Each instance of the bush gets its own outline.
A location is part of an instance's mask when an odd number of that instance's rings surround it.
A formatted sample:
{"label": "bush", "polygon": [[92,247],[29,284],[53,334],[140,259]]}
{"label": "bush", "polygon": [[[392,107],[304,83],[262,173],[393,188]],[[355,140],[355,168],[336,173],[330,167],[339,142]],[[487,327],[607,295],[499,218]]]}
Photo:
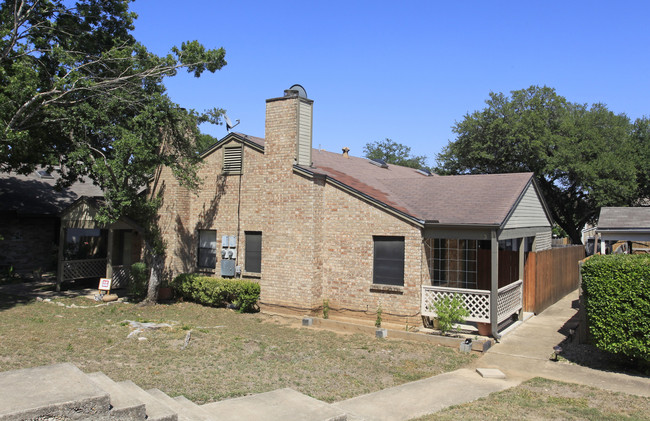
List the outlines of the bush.
{"label": "bush", "polygon": [[432,305],[436,313],[438,321],[438,326],[442,334],[452,330],[454,323],[460,323],[464,322],[465,318],[469,316],[469,311],[465,308],[463,300],[457,293],[452,297],[446,295],[441,298]]}
{"label": "bush", "polygon": [[148,282],[148,272],[146,264],[141,262],[131,264],[131,276],[130,281],[127,287],[127,291],[130,296],[137,298],[142,298],[146,295]]}
{"label": "bush", "polygon": [[582,285],[585,308],[590,333],[595,346],[605,351],[630,357],[650,361],[650,255],[609,255],[607,256],[594,256],[582,265]]}
{"label": "bush", "polygon": [[208,277],[195,274],[182,274],[175,277],[170,286],[174,289],[176,293],[185,299],[202,304],[220,307],[231,306],[241,312],[252,312],[257,310],[257,304],[260,294],[260,287],[258,283],[246,280],[236,279],[228,279]]}

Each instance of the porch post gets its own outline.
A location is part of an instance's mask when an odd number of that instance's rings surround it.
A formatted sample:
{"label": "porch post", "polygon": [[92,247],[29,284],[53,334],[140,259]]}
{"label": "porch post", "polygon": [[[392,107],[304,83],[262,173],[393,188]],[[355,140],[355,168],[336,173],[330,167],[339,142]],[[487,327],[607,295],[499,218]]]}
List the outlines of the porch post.
{"label": "porch post", "polygon": [[490,301],[490,319],[492,335],[496,340],[500,339],[500,335],[498,333],[498,243],[496,230],[491,230],[491,278]]}
{"label": "porch post", "polygon": [[112,264],[113,244],[114,240],[113,239],[114,235],[114,231],[112,227],[109,227],[108,233],[107,248],[106,272],[106,278],[112,278]]}
{"label": "porch post", "polygon": [[60,221],[59,238],[59,243],[57,263],[57,272],[56,291],[60,292],[62,284],[64,280],[64,265],[63,260],[64,256],[65,238],[66,232],[63,219]]}
{"label": "porch post", "polygon": [[[523,238],[519,238],[518,246],[519,254],[518,252],[519,262],[519,278],[525,283],[525,249],[524,251],[526,237],[521,237]],[[523,319],[523,302],[522,307],[518,313],[518,319],[521,320]],[[522,282],[522,290],[524,286]]]}

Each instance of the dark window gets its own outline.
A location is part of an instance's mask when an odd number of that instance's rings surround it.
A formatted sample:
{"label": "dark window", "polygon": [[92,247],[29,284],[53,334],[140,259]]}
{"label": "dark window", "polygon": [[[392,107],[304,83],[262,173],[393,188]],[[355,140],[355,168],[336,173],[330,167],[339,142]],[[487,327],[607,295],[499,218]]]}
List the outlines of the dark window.
{"label": "dark window", "polygon": [[404,282],[404,237],[393,237],[373,236],[374,245],[373,283],[382,284],[403,286]]}
{"label": "dark window", "polygon": [[197,264],[199,268],[209,268],[214,269],[216,266],[216,249],[217,245],[216,238],[216,230],[200,230],[199,233],[198,260]]}
{"label": "dark window", "polygon": [[261,264],[262,242],[262,232],[245,232],[245,272],[261,273]]}

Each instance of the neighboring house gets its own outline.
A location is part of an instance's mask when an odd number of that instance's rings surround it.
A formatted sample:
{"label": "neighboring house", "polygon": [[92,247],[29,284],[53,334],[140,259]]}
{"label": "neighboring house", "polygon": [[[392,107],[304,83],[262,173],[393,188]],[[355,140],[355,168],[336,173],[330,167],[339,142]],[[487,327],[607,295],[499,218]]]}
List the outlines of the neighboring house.
{"label": "neighboring house", "polygon": [[166,268],[171,277],[186,271],[260,279],[262,307],[276,311],[318,312],[327,298],[333,315],[372,318],[380,306],[385,320],[413,323],[422,316],[432,315],[430,302],[453,292],[462,293],[471,312],[470,321],[491,322],[495,334],[497,325],[522,309],[522,283],[525,251],[551,249],[551,218],[531,173],[488,175],[438,176],[422,171],[356,157],[334,153],[312,148],[312,101],[301,91],[287,90],[284,97],[266,100],[266,139],[231,132],[202,155],[203,164],[198,174],[204,182],[197,193],[181,187],[167,168],[162,169],[153,181],[152,191],[163,199],[158,221],[167,246]]}
{"label": "neighboring house", "polygon": [[650,251],[650,207],[603,207],[601,209],[596,229],[596,243],[600,245],[596,249],[603,254],[611,251],[611,246],[617,242],[623,241],[627,243],[624,248],[626,252],[633,253],[636,251],[646,252]]}
{"label": "neighboring house", "polygon": [[96,196],[102,194],[101,190],[89,181],[75,183],[67,189],[59,191],[54,188],[58,177],[56,173],[51,174],[41,169],[27,175],[21,175],[14,173],[0,173],[0,237],[0,267],[9,268],[22,272],[38,270],[46,271],[55,269],[57,265],[57,252],[59,240],[60,217],[64,209],[82,196]]}
{"label": "neighboring house", "polygon": [[14,173],[0,173],[0,268],[11,268],[18,272],[57,270],[57,282],[88,278],[113,277],[113,287],[125,286],[129,264],[140,260],[140,228],[126,217],[109,226],[97,224],[93,216],[103,203],[103,192],[86,177],[83,182],[76,182],[66,189],[60,190],[54,188],[59,176],[56,171],[51,174],[44,170],[38,170],[28,175],[21,175]]}

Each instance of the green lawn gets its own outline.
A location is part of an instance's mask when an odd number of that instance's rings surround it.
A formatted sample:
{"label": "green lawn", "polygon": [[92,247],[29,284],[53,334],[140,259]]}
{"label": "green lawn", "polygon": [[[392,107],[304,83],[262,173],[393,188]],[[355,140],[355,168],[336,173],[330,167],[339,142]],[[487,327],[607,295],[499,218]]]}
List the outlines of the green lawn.
{"label": "green lawn", "polygon": [[416,421],[446,420],[450,421],[467,420],[613,420],[650,420],[650,398],[617,393],[581,385],[560,382],[539,378],[534,378],[516,387],[492,394],[485,398],[469,403],[448,408],[440,412],[420,418]]}
{"label": "green lawn", "polygon": [[[0,295],[0,371],[71,361],[85,372],[102,371],[116,381],[129,379],[145,389],[156,387],[173,396],[181,394],[199,403],[289,387],[324,401],[332,402],[457,369],[467,364],[475,357],[455,350],[424,343],[399,340],[380,340],[368,335],[349,335],[301,327],[299,319],[288,324],[287,319],[261,314],[239,314],[229,310],[206,307],[187,302],[145,307],[129,304],[97,305],[86,298],[58,299],[53,302],[37,302]],[[144,332],[139,338],[127,338],[131,330],[125,320],[169,323],[173,327]],[[188,347],[182,349],[188,331],[192,333]],[[91,308],[67,308],[72,304]]]}

